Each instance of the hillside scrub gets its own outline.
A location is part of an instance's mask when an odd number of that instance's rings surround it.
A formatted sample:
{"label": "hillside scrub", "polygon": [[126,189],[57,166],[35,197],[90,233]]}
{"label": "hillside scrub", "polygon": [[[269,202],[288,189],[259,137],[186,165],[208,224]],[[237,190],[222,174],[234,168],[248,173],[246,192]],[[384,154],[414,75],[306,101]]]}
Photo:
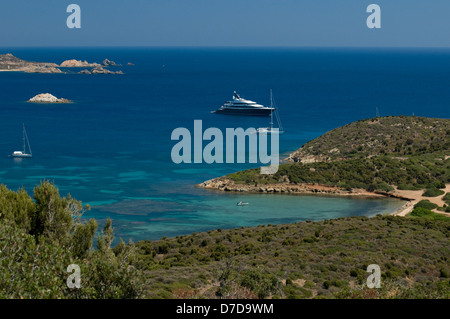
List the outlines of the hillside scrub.
{"label": "hillside scrub", "polygon": [[[271,225],[223,230],[221,229],[153,241],[140,241],[135,244],[137,251],[137,267],[143,270],[147,279],[145,284],[147,293],[151,298],[179,298],[188,296],[192,298],[450,298],[450,284],[448,278],[442,275],[448,272],[450,218],[445,217],[440,220],[416,216],[408,218],[380,215],[374,218],[360,217],[342,218],[317,222],[307,221],[293,224]],[[373,263],[380,265],[382,274],[382,289],[371,289],[363,287],[368,275],[366,266]]]}

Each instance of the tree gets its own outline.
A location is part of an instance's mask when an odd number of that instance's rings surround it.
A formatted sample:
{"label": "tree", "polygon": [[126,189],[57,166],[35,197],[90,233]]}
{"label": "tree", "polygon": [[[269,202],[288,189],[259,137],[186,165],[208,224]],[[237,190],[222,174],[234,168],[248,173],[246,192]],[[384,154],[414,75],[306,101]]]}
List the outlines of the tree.
{"label": "tree", "polygon": [[75,220],[78,220],[82,213],[83,208],[81,202],[74,199],[68,193],[67,197],[61,197],[58,190],[55,185],[47,181],[44,181],[34,188],[34,198],[36,202],[37,211],[35,215],[34,224],[31,232],[38,237],[42,235],[43,236],[51,241],[57,241],[61,244],[66,242]]}

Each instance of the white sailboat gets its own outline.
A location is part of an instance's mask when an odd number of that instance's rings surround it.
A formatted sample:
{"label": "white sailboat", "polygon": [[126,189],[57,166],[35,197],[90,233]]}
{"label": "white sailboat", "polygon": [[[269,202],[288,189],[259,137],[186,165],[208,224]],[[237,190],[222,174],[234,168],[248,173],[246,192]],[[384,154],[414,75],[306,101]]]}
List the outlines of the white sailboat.
{"label": "white sailboat", "polygon": [[[269,134],[283,134],[284,132],[283,128],[282,127],[280,118],[277,109],[273,100],[273,96],[272,91],[271,89],[270,92],[271,108],[272,110],[270,114],[270,127],[259,128],[255,131],[258,133]],[[279,128],[274,128],[273,125],[273,114],[275,114],[275,117],[277,121],[278,127]]]}
{"label": "white sailboat", "polygon": [[[32,153],[30,145],[27,134],[25,128],[24,123],[23,126],[23,151],[14,151],[12,155],[10,156],[17,158],[30,158],[32,157]],[[29,151],[29,153],[26,152],[26,143],[27,143]]]}

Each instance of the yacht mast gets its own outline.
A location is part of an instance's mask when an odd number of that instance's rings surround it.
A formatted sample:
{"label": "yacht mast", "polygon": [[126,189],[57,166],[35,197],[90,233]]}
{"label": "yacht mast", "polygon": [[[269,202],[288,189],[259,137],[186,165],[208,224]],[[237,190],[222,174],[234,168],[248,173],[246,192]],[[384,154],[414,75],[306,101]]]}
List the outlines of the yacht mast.
{"label": "yacht mast", "polygon": [[24,155],[26,153],[25,140],[25,127],[23,122],[23,151]]}
{"label": "yacht mast", "polygon": [[23,126],[23,138],[24,150],[24,154],[26,154],[25,143],[25,138],[27,142],[27,143],[30,153],[31,156],[32,154],[32,153],[30,145],[27,134],[25,128],[24,123]]}
{"label": "yacht mast", "polygon": [[272,132],[273,126],[273,100],[272,89],[270,89],[270,94],[271,108],[270,119],[271,117],[270,124],[270,128]]}

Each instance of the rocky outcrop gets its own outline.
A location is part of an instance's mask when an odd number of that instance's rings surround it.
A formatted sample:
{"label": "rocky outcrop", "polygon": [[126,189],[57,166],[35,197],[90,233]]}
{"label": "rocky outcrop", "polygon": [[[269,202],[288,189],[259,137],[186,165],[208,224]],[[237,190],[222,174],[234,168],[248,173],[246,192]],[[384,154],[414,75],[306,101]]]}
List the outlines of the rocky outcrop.
{"label": "rocky outcrop", "polygon": [[91,70],[90,71],[86,69],[79,72],[79,74],[124,74],[123,72],[119,70],[120,71],[111,71],[99,66]]}
{"label": "rocky outcrop", "polygon": [[330,158],[325,156],[317,155],[310,155],[302,153],[301,149],[289,155],[286,159],[287,162],[300,163],[306,164],[309,163],[321,162],[330,160]]}
{"label": "rocky outcrop", "polygon": [[41,93],[28,100],[28,102],[37,103],[71,103],[72,101],[62,98],[58,98],[48,93]]}
{"label": "rocky outcrop", "polygon": [[103,59],[102,65],[105,66],[122,66],[119,64],[117,64],[113,61],[106,59],[104,61]]}
{"label": "rocky outcrop", "polygon": [[37,67],[28,68],[23,71],[26,73],[64,73],[64,72],[59,69],[55,67],[45,66],[35,66]]}
{"label": "rocky outcrop", "polygon": [[59,69],[57,64],[52,63],[40,62],[32,62],[23,60],[14,56],[10,53],[0,55],[0,71],[11,71],[31,73],[64,73]]}
{"label": "rocky outcrop", "polygon": [[61,63],[60,67],[96,67],[101,65],[97,63],[88,63],[86,60],[84,61],[72,59],[73,60],[67,60]]}
{"label": "rocky outcrop", "polygon": [[297,194],[311,194],[357,196],[376,196],[374,197],[387,196],[384,194],[371,192],[361,189],[353,189],[350,191],[337,187],[315,184],[293,184],[289,183],[275,184],[238,184],[226,177],[221,177],[209,180],[195,186],[207,189],[216,189],[221,191],[240,192],[265,193],[274,193]]}

